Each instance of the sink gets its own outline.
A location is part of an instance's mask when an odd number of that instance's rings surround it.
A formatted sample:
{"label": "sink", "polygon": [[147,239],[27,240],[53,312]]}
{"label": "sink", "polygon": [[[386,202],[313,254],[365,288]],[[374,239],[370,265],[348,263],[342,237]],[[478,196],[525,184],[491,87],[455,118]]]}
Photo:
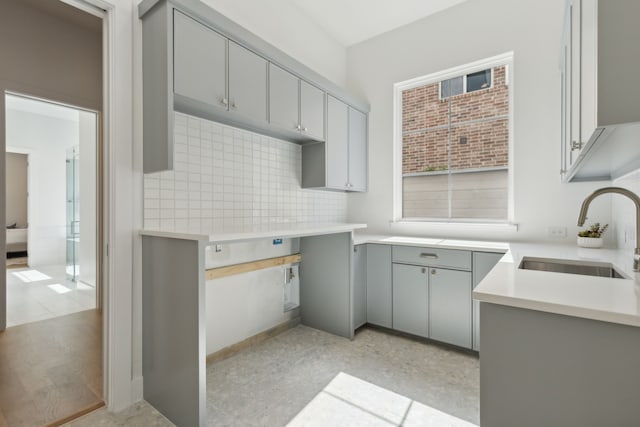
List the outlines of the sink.
{"label": "sink", "polygon": [[585,275],[610,278],[617,278],[628,279],[628,276],[616,269],[611,263],[601,262],[579,261],[559,259],[551,259],[528,257],[523,257],[519,267],[520,269],[544,271],[562,273]]}

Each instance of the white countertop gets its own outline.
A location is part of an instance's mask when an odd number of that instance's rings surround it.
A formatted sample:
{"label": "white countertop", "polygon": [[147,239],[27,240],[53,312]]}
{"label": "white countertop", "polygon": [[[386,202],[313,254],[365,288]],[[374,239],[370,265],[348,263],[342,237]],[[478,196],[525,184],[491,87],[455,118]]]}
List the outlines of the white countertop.
{"label": "white countertop", "polygon": [[[640,327],[640,275],[632,271],[633,258],[632,250],[596,249],[579,248],[573,245],[533,244],[511,243],[509,251],[473,291],[474,299],[486,302],[553,313]],[[519,264],[524,256],[567,260],[608,262],[627,275],[630,279],[614,279],[581,275],[518,269]]]}
{"label": "white countertop", "polygon": [[428,238],[418,237],[378,235],[359,233],[354,233],[354,244],[363,244],[367,243],[382,244],[388,244],[402,246],[418,246],[444,248],[499,253],[506,253],[509,249],[509,244],[504,242],[482,241],[462,240],[458,240],[438,238]]}
{"label": "white countertop", "polygon": [[230,229],[210,230],[206,229],[187,232],[144,229],[140,232],[141,235],[189,240],[196,240],[205,241],[211,243],[226,243],[268,238],[291,238],[345,232],[352,232],[353,230],[366,228],[366,224],[341,223],[276,223],[269,224]]}
{"label": "white countertop", "polygon": [[[355,233],[355,244],[367,243],[434,247],[489,252],[506,252],[502,259],[480,283],[474,290],[473,295],[474,299],[485,302],[634,326],[640,326],[640,274],[632,271],[633,258],[631,249],[591,249],[579,248],[574,244],[517,243],[474,241],[396,236],[372,235]],[[583,261],[593,261],[610,263],[620,271],[627,275],[630,279],[614,279],[581,275],[518,269],[519,264],[525,256],[531,257]]]}

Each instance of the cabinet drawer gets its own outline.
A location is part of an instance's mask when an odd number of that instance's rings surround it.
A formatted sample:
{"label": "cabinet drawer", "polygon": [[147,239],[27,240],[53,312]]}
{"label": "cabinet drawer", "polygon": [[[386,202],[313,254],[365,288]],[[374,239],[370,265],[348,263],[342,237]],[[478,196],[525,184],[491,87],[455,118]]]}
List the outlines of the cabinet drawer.
{"label": "cabinet drawer", "polygon": [[423,247],[397,246],[393,246],[392,253],[392,258],[394,263],[400,263],[440,267],[445,267],[458,269],[471,270],[471,259],[472,255],[470,251]]}

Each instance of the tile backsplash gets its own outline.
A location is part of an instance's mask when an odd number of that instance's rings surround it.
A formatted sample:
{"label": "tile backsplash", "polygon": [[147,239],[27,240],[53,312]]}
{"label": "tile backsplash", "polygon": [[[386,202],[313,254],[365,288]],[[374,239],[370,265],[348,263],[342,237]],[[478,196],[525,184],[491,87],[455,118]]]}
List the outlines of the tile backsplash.
{"label": "tile backsplash", "polygon": [[301,146],[295,144],[175,112],[174,170],[148,174],[144,175],[144,228],[174,231],[192,231],[234,229],[266,224],[300,222],[345,222],[347,218],[347,197],[345,193],[301,189]]}

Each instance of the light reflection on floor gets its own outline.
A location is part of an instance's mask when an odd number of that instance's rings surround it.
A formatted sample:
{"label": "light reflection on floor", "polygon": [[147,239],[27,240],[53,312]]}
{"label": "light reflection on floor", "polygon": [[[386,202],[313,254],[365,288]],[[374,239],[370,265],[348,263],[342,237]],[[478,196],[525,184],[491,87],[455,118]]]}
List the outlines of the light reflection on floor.
{"label": "light reflection on floor", "polygon": [[305,427],[338,426],[427,426],[450,427],[474,427],[474,424],[380,387],[347,374],[340,372],[288,425],[288,427]]}
{"label": "light reflection on floor", "polygon": [[65,265],[34,268],[7,269],[7,323],[8,327],[55,317],[95,308],[96,304],[95,287],[79,282],[71,282],[67,278]]}

